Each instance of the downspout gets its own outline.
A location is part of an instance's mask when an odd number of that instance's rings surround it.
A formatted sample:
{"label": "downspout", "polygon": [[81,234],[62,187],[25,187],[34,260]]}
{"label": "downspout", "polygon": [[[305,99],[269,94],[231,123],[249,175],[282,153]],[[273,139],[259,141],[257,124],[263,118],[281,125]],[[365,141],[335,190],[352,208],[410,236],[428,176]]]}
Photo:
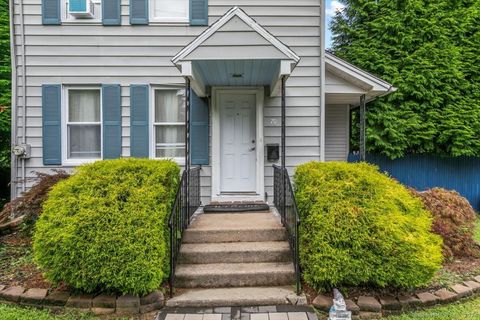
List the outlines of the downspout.
{"label": "downspout", "polygon": [[[10,45],[11,67],[11,135],[11,148],[16,144],[16,133],[17,127],[16,123],[17,121],[16,117],[17,113],[18,96],[17,91],[17,73],[16,54],[14,22],[14,0],[9,0],[9,8],[10,30]],[[12,199],[16,198],[16,185],[17,161],[17,157],[11,152],[11,165],[10,192],[10,198]]]}
{"label": "downspout", "polygon": [[[26,93],[27,89],[26,80],[26,65],[25,42],[25,35],[24,12],[24,5],[23,0],[19,0],[20,8],[20,24],[21,28],[20,33],[21,39],[22,61],[22,123],[22,144],[26,144],[26,136],[27,104],[27,97]],[[21,161],[22,165],[22,192],[26,192],[26,159],[22,157]]]}
{"label": "downspout", "polygon": [[325,33],[325,23],[326,7],[325,0],[320,0],[320,39],[320,102],[320,117],[319,130],[320,160],[321,162],[325,162],[325,127],[326,123],[325,114],[326,116],[325,107],[325,98],[326,100],[325,91]]}

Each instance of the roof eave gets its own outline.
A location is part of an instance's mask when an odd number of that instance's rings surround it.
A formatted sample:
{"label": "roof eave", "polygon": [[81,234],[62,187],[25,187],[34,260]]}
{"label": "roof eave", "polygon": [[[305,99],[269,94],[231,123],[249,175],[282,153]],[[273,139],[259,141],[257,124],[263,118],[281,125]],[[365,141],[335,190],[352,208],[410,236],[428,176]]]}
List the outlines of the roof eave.
{"label": "roof eave", "polygon": [[349,77],[353,77],[367,86],[371,86],[373,88],[368,91],[380,91],[386,94],[396,91],[396,88],[391,84],[376,76],[353,65],[340,58],[329,52],[326,52],[326,64],[330,64],[330,66],[337,69],[341,73],[347,73]]}
{"label": "roof eave", "polygon": [[177,54],[173,57],[172,62],[177,66],[186,57],[202,44],[205,41],[218,30],[227,23],[235,16],[239,18],[268,41],[276,48],[284,54],[287,60],[292,60],[296,66],[300,60],[300,57],[287,46],[266,30],[240,8],[236,6],[228,11],[218,20],[214,23]]}

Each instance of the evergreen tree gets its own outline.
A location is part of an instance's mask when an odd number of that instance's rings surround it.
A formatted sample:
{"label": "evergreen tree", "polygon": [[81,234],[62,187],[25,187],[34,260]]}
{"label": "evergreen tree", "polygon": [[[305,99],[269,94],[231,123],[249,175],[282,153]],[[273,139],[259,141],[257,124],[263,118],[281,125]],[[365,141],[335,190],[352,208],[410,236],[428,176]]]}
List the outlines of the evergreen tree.
{"label": "evergreen tree", "polygon": [[394,159],[409,153],[429,153],[452,156],[480,156],[480,0],[340,0],[346,7],[334,17],[331,26],[333,34],[333,48],[336,55],[392,83],[399,90],[370,104],[367,116],[367,150],[384,154]]}
{"label": "evergreen tree", "polygon": [[8,0],[0,0],[0,210],[2,207],[4,202],[6,202],[8,198],[9,190],[8,184],[10,180],[10,176],[9,172],[10,168],[10,140],[11,124],[10,120],[11,114],[10,102],[11,98],[11,75],[10,52],[9,16],[9,5]]}

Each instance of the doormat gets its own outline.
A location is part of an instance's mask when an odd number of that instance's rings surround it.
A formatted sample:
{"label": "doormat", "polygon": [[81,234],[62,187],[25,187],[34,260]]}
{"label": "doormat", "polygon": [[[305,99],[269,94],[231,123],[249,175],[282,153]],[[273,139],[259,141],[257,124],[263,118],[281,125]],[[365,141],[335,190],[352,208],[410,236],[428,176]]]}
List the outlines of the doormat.
{"label": "doormat", "polygon": [[214,204],[210,204],[205,206],[203,211],[206,213],[245,213],[254,211],[256,212],[260,211],[267,212],[270,210],[268,204],[264,203],[216,203]]}

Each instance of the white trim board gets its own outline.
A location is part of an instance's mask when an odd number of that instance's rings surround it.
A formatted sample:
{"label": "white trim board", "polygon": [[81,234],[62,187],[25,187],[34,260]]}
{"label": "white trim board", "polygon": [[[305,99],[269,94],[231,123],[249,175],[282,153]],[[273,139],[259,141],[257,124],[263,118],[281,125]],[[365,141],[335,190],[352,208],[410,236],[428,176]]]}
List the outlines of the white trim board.
{"label": "white trim board", "polygon": [[171,61],[176,65],[186,57],[229,21],[235,16],[239,18],[243,21],[285,55],[287,59],[293,60],[295,64],[299,62],[300,57],[287,46],[271,34],[241,9],[236,6],[232,8],[224,15],[207,29],[188,45],[179,52]]}
{"label": "white trim board", "polygon": [[[211,111],[212,123],[212,175],[212,196],[211,201],[253,200],[264,200],[264,194],[265,190],[264,181],[264,130],[263,117],[264,89],[261,87],[257,88],[247,87],[240,87],[233,89],[230,87],[214,87],[212,90],[212,107]],[[220,144],[220,116],[218,103],[220,94],[230,94],[256,94],[256,187],[255,194],[240,194],[236,195],[228,194],[221,194],[221,172],[220,161],[221,157],[220,152],[221,147]]]}
{"label": "white trim board", "polygon": [[[104,140],[103,137],[104,124],[103,119],[103,91],[101,85],[62,85],[61,95],[62,93],[61,102],[61,146],[62,162],[61,166],[66,167],[79,166],[85,164],[92,163],[103,159]],[[68,145],[69,141],[68,136],[68,127],[69,97],[69,90],[95,90],[99,91],[100,107],[100,119],[99,123],[100,127],[100,158],[68,158]]]}
{"label": "white trim board", "polygon": [[396,91],[395,87],[389,83],[357,67],[337,57],[333,54],[327,51],[325,54],[325,68],[334,74],[344,79],[348,82],[353,84],[367,91],[376,91],[380,92],[385,93]]}

